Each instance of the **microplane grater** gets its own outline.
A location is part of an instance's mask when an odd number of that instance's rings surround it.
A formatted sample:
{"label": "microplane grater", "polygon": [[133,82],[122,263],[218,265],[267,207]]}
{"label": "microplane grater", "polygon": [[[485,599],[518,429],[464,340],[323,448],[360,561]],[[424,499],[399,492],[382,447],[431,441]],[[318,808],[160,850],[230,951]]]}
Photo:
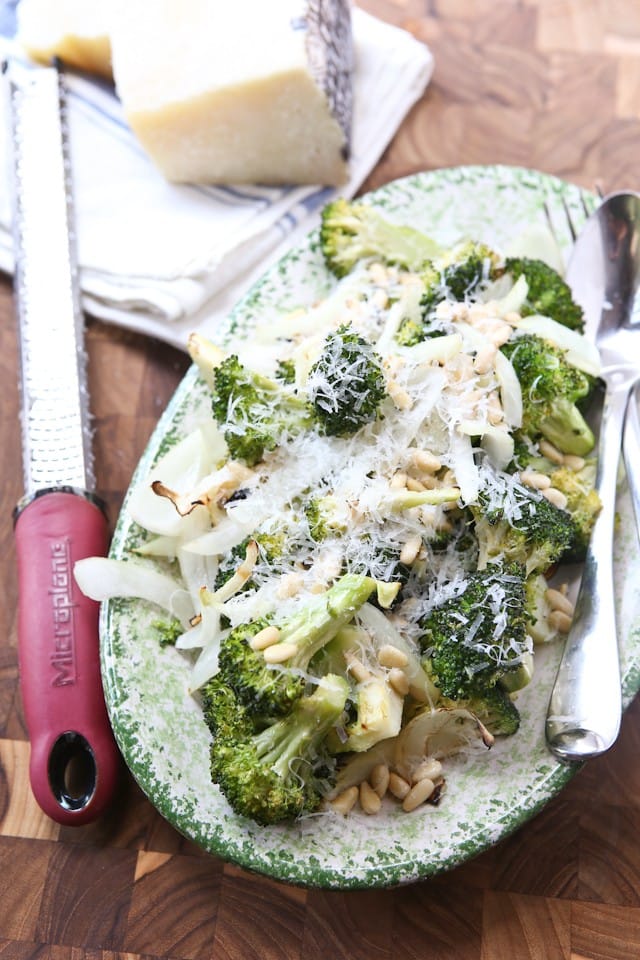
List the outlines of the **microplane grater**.
{"label": "microplane grater", "polygon": [[117,783],[120,760],[105,707],[99,658],[99,605],[82,594],[74,578],[75,562],[108,552],[107,519],[95,495],[83,335],[74,234],[65,76],[59,67],[30,67],[13,60],[2,67],[7,80],[12,151],[11,184],[13,188],[14,284],[21,370],[24,495],[15,511],[15,535],[18,576],[18,646],[21,690],[30,742],[30,782],[36,800],[49,818],[66,825],[80,825],[96,819],[110,803]]}

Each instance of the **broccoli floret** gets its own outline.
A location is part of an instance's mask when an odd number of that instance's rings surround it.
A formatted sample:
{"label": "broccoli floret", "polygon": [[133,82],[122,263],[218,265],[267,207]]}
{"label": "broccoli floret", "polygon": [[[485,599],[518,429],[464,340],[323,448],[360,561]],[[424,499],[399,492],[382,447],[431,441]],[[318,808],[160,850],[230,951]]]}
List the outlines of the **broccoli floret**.
{"label": "broccoli floret", "polygon": [[[287,620],[280,622],[261,619],[236,627],[222,639],[219,655],[220,672],[226,683],[233,688],[238,698],[252,715],[266,717],[283,716],[303,693],[308,665],[316,653],[333,638],[340,628],[350,621],[360,606],[366,601],[377,585],[372,578],[347,573],[327,591],[310,597]],[[250,641],[262,630],[271,624],[278,628],[278,641],[265,650],[254,650]]]}
{"label": "broccoli floret", "polygon": [[509,736],[516,733],[520,725],[520,714],[508,691],[498,684],[482,691],[480,695],[456,702],[455,706],[467,709],[495,736]]}
{"label": "broccoli floret", "polygon": [[374,258],[385,263],[397,265],[412,271],[418,270],[438,253],[439,246],[415,228],[395,224],[388,221],[374,207],[340,198],[326,205],[322,213],[320,233],[321,247],[326,266],[338,278],[344,277],[363,259]]}
{"label": "broccoli floret", "polygon": [[[471,505],[470,510],[474,520],[474,531],[478,544],[478,569],[483,570],[489,565],[502,560],[525,565],[527,575],[534,573],[543,573],[562,558],[573,545],[576,534],[575,526],[569,513],[560,509],[546,499],[522,493],[519,497],[517,515],[507,512],[506,507],[498,504],[489,506],[485,495],[481,494],[478,504]],[[504,500],[505,505],[510,497],[509,491],[505,489]]]}
{"label": "broccoli floret", "polygon": [[521,432],[517,431],[514,436],[514,451],[512,460],[509,468],[510,472],[517,472],[527,469],[548,475],[554,468],[555,464],[541,453],[538,444]]}
{"label": "broccoli floret", "polygon": [[265,826],[312,812],[320,805],[327,788],[327,775],[334,766],[324,747],[324,741],[329,731],[342,715],[349,689],[345,679],[337,676],[327,676],[320,680],[313,693],[299,697],[286,716],[261,729],[257,728],[252,717],[230,688],[217,677],[209,683],[204,694],[205,719],[213,734],[211,750],[211,776],[235,812]]}
{"label": "broccoli floret", "polygon": [[583,559],[589,542],[594,524],[601,508],[601,499],[594,488],[596,467],[594,462],[587,462],[583,468],[577,471],[562,467],[551,472],[550,477],[552,486],[562,492],[567,498],[566,511],[571,515],[575,533],[574,540],[568,552],[567,559],[574,560]]}
{"label": "broccoli floret", "polygon": [[552,267],[540,259],[522,258],[508,258],[505,263],[505,270],[515,281],[523,275],[528,285],[527,297],[524,305],[520,310],[521,315],[539,314],[550,317],[557,322],[575,330],[582,331],[584,324],[583,310],[573,299],[570,287]]}
{"label": "broccoli floret", "polygon": [[404,318],[395,337],[401,345],[412,346],[432,336],[442,336],[444,331],[440,329],[433,329],[430,319],[430,314],[439,303],[446,299],[457,301],[464,301],[475,293],[482,282],[492,279],[502,267],[499,256],[485,244],[465,240],[434,259],[425,267],[421,274],[425,289],[420,304],[423,317],[421,322],[413,318]]}
{"label": "broccoli floret", "polygon": [[[258,530],[229,550],[219,561],[214,587],[215,591],[219,590],[236,572],[246,557],[248,547],[251,542],[255,542],[260,558],[274,565],[283,554],[286,539],[284,531],[272,531]],[[257,588],[251,576],[240,589],[244,591]]]}
{"label": "broccoli floret", "polygon": [[303,509],[308,525],[310,537],[316,542],[321,542],[328,537],[342,534],[346,529],[346,513],[344,507],[337,498],[330,494],[311,498],[305,502]]}
{"label": "broccoli floret", "polygon": [[455,246],[439,257],[433,260],[423,273],[425,288],[421,303],[425,314],[441,301],[447,298],[457,301],[463,301],[473,294],[481,282],[493,278],[500,266],[500,257],[485,244],[471,241],[466,241]]}
{"label": "broccoli floret", "polygon": [[321,354],[311,368],[307,382],[308,396],[318,422],[325,433],[331,436],[350,436],[366,424],[377,418],[380,406],[386,395],[386,383],[380,360],[376,355],[371,344],[361,337],[348,325],[343,325],[326,338]]}
{"label": "broccoli floret", "polygon": [[521,386],[523,406],[522,432],[534,441],[542,436],[551,442],[560,452],[583,456],[593,449],[596,439],[576,404],[588,396],[594,383],[589,376],[567,363],[564,351],[545,339],[529,334],[512,337],[501,349],[511,362]]}
{"label": "broccoli floret", "polygon": [[284,360],[280,359],[277,362],[275,373],[275,378],[280,381],[286,384],[291,385],[295,383],[296,376],[295,365],[294,361],[291,359]]}
{"label": "broccoli floret", "polygon": [[429,611],[419,622],[423,632],[420,642],[424,657],[424,666],[443,696],[455,702],[484,699],[489,689],[506,680],[508,676],[520,672],[521,666],[530,649],[527,627],[526,603],[523,566],[511,564],[493,565],[486,570],[470,574],[463,584],[460,592]]}
{"label": "broccoli floret", "polygon": [[229,355],[214,369],[212,409],[214,418],[222,427],[231,456],[252,466],[263,459],[265,452],[274,449],[289,436],[311,426],[313,422],[313,415],[306,401],[285,385],[249,370],[241,363],[236,355]]}

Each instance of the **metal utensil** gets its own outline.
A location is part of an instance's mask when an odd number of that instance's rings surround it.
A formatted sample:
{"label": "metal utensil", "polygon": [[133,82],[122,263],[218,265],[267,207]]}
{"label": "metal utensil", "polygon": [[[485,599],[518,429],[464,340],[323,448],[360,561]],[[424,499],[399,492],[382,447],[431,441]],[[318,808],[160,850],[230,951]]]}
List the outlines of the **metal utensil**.
{"label": "metal utensil", "polygon": [[15,294],[19,326],[25,495],[16,508],[15,533],[19,589],[18,634],[21,687],[31,745],[30,776],[33,793],[44,812],[56,822],[78,826],[96,818],[113,798],[120,761],[105,708],[100,674],[98,644],[98,604],[82,596],[73,578],[73,565],[78,558],[107,552],[106,518],[92,491],[94,484],[82,333],[73,238],[64,80],[57,68],[28,68],[9,62],[2,71],[7,75],[13,151]]}
{"label": "metal utensil", "polygon": [[640,195],[628,192],[609,195],[589,219],[576,242],[566,276],[576,298],[585,309],[586,333],[598,345],[602,360],[602,378],[606,386],[599,436],[596,484],[603,507],[596,521],[586,557],[573,621],[550,700],[546,724],[546,737],[552,751],[563,760],[581,760],[605,752],[617,739],[621,715],[621,695],[612,557],[616,486],[625,412],[631,389],[640,376],[640,314],[635,296],[640,273]]}

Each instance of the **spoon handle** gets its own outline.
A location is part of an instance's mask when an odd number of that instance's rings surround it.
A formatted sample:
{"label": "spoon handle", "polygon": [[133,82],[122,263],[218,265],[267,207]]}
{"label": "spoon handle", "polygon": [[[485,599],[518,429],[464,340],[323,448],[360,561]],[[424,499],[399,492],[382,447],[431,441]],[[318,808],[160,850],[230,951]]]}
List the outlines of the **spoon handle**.
{"label": "spoon handle", "polygon": [[608,379],[600,432],[596,486],[602,502],[602,508],[595,523],[587,553],[573,621],[567,640],[550,700],[546,723],[546,738],[551,751],[563,760],[583,760],[603,753],[616,741],[621,715],[621,693],[612,558],[617,476],[625,411],[632,381],[622,374],[616,373]]}
{"label": "spoon handle", "polygon": [[631,392],[628,403],[625,417],[623,439],[623,450],[627,480],[632,501],[638,535],[640,538],[640,415],[638,409],[637,389]]}

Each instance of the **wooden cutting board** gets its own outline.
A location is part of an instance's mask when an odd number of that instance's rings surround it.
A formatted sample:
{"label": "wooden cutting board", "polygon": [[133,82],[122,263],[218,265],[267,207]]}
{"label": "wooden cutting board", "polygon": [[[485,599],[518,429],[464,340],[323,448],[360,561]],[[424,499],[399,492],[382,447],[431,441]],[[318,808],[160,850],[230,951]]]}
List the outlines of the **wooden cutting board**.
{"label": "wooden cutting board", "polygon": [[[0,558],[3,592],[0,608],[0,959],[5,960],[119,960],[154,957],[176,960],[373,960],[638,960],[640,947],[640,704],[636,701],[625,716],[620,741],[608,755],[588,764],[553,802],[514,835],[461,868],[433,880],[394,890],[339,893],[295,888],[250,875],[199,851],[164,822],[126,773],[115,806],[103,820],[84,828],[60,828],[40,814],[28,787],[28,745],[18,686],[15,619],[16,582],[11,513],[21,491],[15,332],[9,282],[0,285],[0,447],[2,458]],[[640,189],[640,3],[631,0],[362,0],[361,6],[391,22],[408,28],[432,47],[436,63],[433,81],[366,182],[368,188],[421,169],[471,163],[508,163],[535,167],[588,187]],[[90,390],[95,417],[97,472],[113,525],[133,469],[158,418],[188,365],[184,353],[94,321],[89,323]]]}

